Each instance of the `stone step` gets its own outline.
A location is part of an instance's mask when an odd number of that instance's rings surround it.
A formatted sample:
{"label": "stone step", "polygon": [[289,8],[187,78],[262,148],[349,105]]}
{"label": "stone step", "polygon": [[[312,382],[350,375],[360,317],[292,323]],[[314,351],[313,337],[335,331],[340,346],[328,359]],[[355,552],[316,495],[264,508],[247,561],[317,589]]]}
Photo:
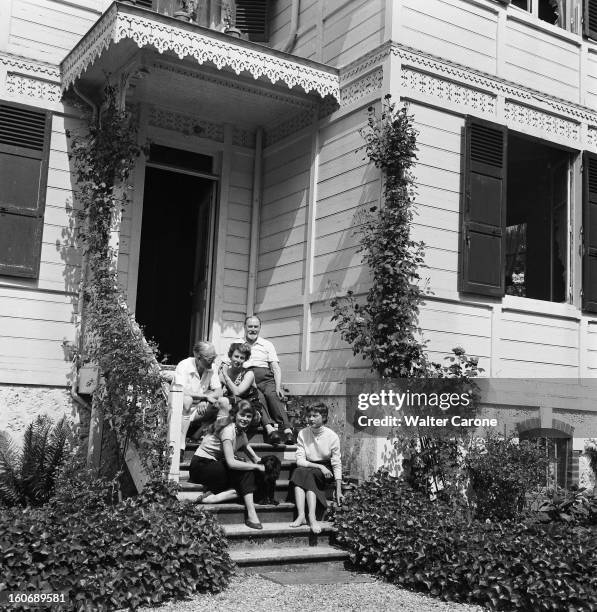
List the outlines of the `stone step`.
{"label": "stone step", "polygon": [[[281,479],[289,479],[290,475],[290,470],[296,466],[296,462],[292,460],[283,459],[285,460],[281,460],[282,465],[281,470],[279,477]],[[180,464],[181,480],[188,480],[188,474],[190,466],[190,461]]]}
{"label": "stone step", "polygon": [[[293,521],[295,513],[295,504],[282,502],[278,505],[268,504],[255,504],[256,510],[261,521],[266,522],[285,524]],[[224,525],[233,524],[243,524],[245,515],[245,508],[244,504],[236,503],[227,503],[225,504],[202,504],[201,508],[210,513],[214,514],[219,522]]]}
{"label": "stone step", "polygon": [[[251,441],[251,446],[258,455],[262,456],[271,454],[277,456],[280,460],[295,461],[296,459],[296,445],[283,446],[272,446],[272,445],[260,442],[252,443]],[[195,442],[187,442],[184,457],[184,463],[189,463],[193,455],[199,444]]]}
{"label": "stone step", "polygon": [[245,549],[230,549],[230,555],[232,560],[241,567],[262,567],[304,564],[318,565],[324,562],[348,560],[348,552],[324,543],[317,546],[287,546],[281,547],[257,546]]}
{"label": "stone step", "polygon": [[[284,478],[284,472],[288,472],[292,468],[296,466],[296,461],[289,459],[279,459],[282,464],[282,468],[280,472],[280,478]],[[180,464],[180,472],[188,472],[191,465],[191,461],[186,461]],[[261,457],[265,457],[265,455],[260,455]]]}
{"label": "stone step", "polygon": [[266,522],[262,521],[263,529],[259,530],[248,527],[244,523],[224,525],[223,529],[231,548],[243,548],[259,546],[278,546],[295,547],[305,545],[316,546],[320,543],[325,544],[329,543],[330,536],[334,534],[335,530],[331,523],[324,521],[320,522],[322,529],[321,534],[313,534],[307,524],[297,528],[290,527],[290,522]]}
{"label": "stone step", "polygon": [[[188,482],[188,474],[181,474],[179,485],[179,489],[178,498],[182,501],[195,501],[200,492],[204,490],[204,486]],[[286,479],[280,479],[276,481],[276,486],[274,494],[274,499],[281,502],[286,500],[289,481]]]}

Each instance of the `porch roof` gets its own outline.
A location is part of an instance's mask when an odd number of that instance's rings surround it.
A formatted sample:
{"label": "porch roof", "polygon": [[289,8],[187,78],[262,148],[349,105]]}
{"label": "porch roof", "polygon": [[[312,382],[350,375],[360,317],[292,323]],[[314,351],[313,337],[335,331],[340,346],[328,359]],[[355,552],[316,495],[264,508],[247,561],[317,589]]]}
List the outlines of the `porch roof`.
{"label": "porch roof", "polygon": [[175,56],[179,59],[213,67],[220,71],[237,74],[248,73],[256,80],[273,84],[282,82],[290,89],[300,87],[305,93],[322,97],[331,96],[339,101],[339,76],[337,70],[318,63],[274,50],[262,45],[243,40],[197,25],[189,23],[136,6],[114,2],[85,35],[61,63],[62,87],[64,91],[80,79],[99,85],[105,78],[105,73],[116,73],[129,63],[141,48],[152,48],[161,54]]}

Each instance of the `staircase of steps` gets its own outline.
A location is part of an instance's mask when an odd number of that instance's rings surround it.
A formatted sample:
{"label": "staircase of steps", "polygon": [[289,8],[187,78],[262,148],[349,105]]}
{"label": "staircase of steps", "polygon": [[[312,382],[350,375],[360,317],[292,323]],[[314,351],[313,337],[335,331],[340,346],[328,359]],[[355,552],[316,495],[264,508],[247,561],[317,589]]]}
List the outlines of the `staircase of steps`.
{"label": "staircase of steps", "polygon": [[[278,456],[282,463],[281,472],[276,484],[275,498],[280,504],[256,504],[257,513],[263,525],[263,530],[254,530],[244,524],[245,506],[239,498],[238,503],[201,504],[206,511],[214,513],[223,528],[229,543],[231,557],[238,566],[251,570],[273,566],[319,565],[334,562],[341,566],[348,557],[347,552],[333,546],[330,541],[333,537],[333,526],[327,522],[320,522],[323,532],[317,536],[312,534],[308,526],[293,528],[289,526],[296,516],[295,504],[287,502],[290,471],[295,465],[295,456],[296,446],[273,446],[263,441],[263,437],[260,432],[250,440],[251,446],[258,455],[263,456],[272,454]],[[180,466],[181,473],[179,499],[193,502],[204,487],[188,482],[188,472],[191,459],[198,445],[197,443],[187,443],[183,462]]]}

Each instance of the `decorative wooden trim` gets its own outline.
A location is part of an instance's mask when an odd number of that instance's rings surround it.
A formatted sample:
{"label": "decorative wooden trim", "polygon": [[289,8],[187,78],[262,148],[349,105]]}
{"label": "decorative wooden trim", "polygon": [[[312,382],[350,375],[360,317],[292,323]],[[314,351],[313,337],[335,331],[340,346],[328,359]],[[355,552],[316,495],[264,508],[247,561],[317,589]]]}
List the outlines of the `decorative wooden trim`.
{"label": "decorative wooden trim", "polygon": [[0,53],[0,64],[6,65],[7,70],[32,76],[36,76],[45,80],[59,82],[60,80],[60,70],[55,66],[46,63],[33,61],[28,59],[13,55]]}
{"label": "decorative wooden trim", "polygon": [[352,81],[347,85],[342,87],[340,91],[340,102],[341,106],[345,106],[352,104],[365,97],[377,92],[382,88],[383,78],[383,68],[378,68],[360,78]]}
{"label": "decorative wooden trim", "polygon": [[224,123],[214,123],[206,121],[194,116],[167,110],[152,106],[149,111],[148,118],[148,124],[153,127],[156,127],[178,132],[186,135],[210,139],[219,142],[224,142]]}
{"label": "decorative wooden trim", "polygon": [[401,84],[402,88],[413,91],[472,109],[492,116],[496,114],[497,99],[496,95],[439,77],[435,75],[403,67],[401,74]]}
{"label": "decorative wooden trim", "polygon": [[238,75],[245,71],[255,79],[266,76],[273,85],[280,80],[290,88],[299,86],[307,93],[314,91],[322,97],[329,95],[339,98],[339,82],[337,70],[306,60],[299,60],[272,50],[266,50],[260,45],[232,38],[226,35],[191,24],[182,23],[159,14],[148,17],[146,12],[131,6],[114,3],[75,47],[61,64],[63,89],[70,87],[112,44],[125,40],[133,41],[139,48],[154,47],[160,53],[172,50],[179,58],[192,57],[200,64],[211,62],[219,70],[230,68]]}
{"label": "decorative wooden trim", "polygon": [[508,100],[505,100],[505,118],[507,125],[514,123],[540,130],[550,135],[576,142],[580,142],[580,123],[560,116]]}
{"label": "decorative wooden trim", "polygon": [[535,90],[446,60],[396,43],[391,43],[391,52],[401,57],[405,68],[425,73],[483,91],[494,96],[501,94],[515,101],[535,106],[542,106],[541,110],[579,122],[583,120],[597,125],[597,113],[590,108],[561,99],[541,91]]}
{"label": "decorative wooden trim", "polygon": [[5,87],[7,92],[14,95],[27,97],[29,99],[37,99],[52,103],[56,103],[60,101],[62,94],[59,83],[43,80],[26,75],[11,72],[7,72],[6,76]]}

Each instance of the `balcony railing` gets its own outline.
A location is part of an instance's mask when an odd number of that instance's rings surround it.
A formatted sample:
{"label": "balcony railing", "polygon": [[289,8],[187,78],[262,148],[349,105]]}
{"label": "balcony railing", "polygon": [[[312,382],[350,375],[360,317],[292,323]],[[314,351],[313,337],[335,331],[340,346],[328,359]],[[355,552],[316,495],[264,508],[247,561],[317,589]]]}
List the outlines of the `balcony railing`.
{"label": "balcony railing", "polygon": [[248,40],[256,42],[268,42],[268,21],[267,0],[127,0],[132,4],[150,9],[162,14],[174,17],[197,24],[201,26],[230,34]]}

